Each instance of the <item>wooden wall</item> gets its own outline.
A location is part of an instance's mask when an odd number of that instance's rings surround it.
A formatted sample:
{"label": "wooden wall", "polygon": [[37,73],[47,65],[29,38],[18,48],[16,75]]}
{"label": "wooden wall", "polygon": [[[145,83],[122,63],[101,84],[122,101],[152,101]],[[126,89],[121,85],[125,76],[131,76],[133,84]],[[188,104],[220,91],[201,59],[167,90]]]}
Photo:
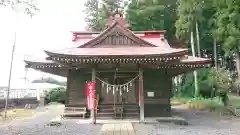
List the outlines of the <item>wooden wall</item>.
{"label": "wooden wall", "polygon": [[[144,94],[144,103],[145,117],[158,117],[171,116],[171,107],[170,103],[171,91],[171,85],[172,81],[171,77],[167,75],[163,69],[144,69],[143,72]],[[86,100],[85,85],[86,81],[90,81],[91,79],[91,75],[90,73],[86,74],[79,72],[80,71],[71,70],[68,75],[67,88],[67,100],[66,105],[69,106],[78,106],[82,105],[86,106]],[[99,81],[97,81],[96,88],[96,93],[99,93],[101,97],[101,87],[102,87]],[[137,91],[138,87],[138,82],[137,80],[135,87],[136,85],[136,92],[135,94],[137,99],[134,99],[135,101],[138,100],[138,95]],[[154,96],[149,98],[148,93],[149,92],[153,92]]]}
{"label": "wooden wall", "polygon": [[92,80],[91,79],[91,75],[89,74],[84,74],[79,71],[73,70],[69,70],[69,71],[67,79],[67,100],[66,105],[77,105],[75,106],[82,105],[86,105],[86,100],[85,85],[86,81]]}
{"label": "wooden wall", "polygon": [[[171,116],[171,107],[170,103],[171,89],[171,83],[172,79],[166,74],[165,74],[164,70],[156,69],[145,69],[143,72],[144,93],[144,105],[145,117],[158,117]],[[148,94],[148,92],[153,92],[154,94],[154,96],[153,97],[149,97]]]}
{"label": "wooden wall", "polygon": [[[73,70],[69,71],[67,79],[67,98],[66,105],[69,106],[78,106],[85,105],[86,107],[86,100],[85,85],[86,81],[90,81],[91,79],[91,73],[85,74],[81,72]],[[112,91],[109,91],[107,94],[106,86],[102,86],[99,80],[97,78],[96,81],[96,94],[99,94],[103,99],[102,98],[102,103],[107,103],[105,104],[113,103],[113,95]],[[136,90],[138,86],[137,84],[135,88],[135,82],[132,87],[134,87],[127,93],[123,93],[126,95],[124,96],[129,102],[130,103],[137,103],[137,95]],[[109,78],[108,80],[111,81],[108,83],[112,84],[114,83],[113,80],[113,75],[105,74],[105,76],[101,76],[100,74],[100,79]],[[120,96],[118,91],[118,93],[115,93],[115,99],[116,97],[116,96]]]}

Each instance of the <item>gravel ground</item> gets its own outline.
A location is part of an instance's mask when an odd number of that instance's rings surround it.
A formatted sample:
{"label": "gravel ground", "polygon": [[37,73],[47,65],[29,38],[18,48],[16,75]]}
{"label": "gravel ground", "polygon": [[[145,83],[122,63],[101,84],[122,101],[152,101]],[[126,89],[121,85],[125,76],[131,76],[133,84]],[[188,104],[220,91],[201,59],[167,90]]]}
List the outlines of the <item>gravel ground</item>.
{"label": "gravel ground", "polygon": [[13,121],[7,124],[3,125],[0,126],[0,135],[98,135],[100,131],[101,127],[101,125],[83,124],[77,124],[75,120],[66,121],[62,122],[62,125],[58,127],[52,127],[46,125],[53,119],[60,115],[61,111],[61,108],[55,107],[52,108],[48,109],[48,111],[35,117],[19,121]]}
{"label": "gravel ground", "polygon": [[134,127],[137,133],[137,135],[240,135],[239,124],[240,126],[240,120],[239,118],[227,116],[221,117],[214,115],[213,114],[208,112],[201,111],[183,110],[178,110],[178,115],[179,115],[185,118],[189,122],[189,126],[182,126],[169,123],[149,124],[145,125],[141,124],[134,124]]}
{"label": "gravel ground", "polygon": [[[133,125],[136,131],[137,135],[240,135],[239,124],[240,126],[240,118],[233,117],[227,116],[221,117],[217,116],[212,113],[201,111],[197,111],[181,109],[178,109],[174,111],[175,114],[184,118],[189,122],[189,126],[183,126],[177,125],[170,123],[146,124],[135,124]],[[58,109],[51,109],[47,112],[34,118],[28,119],[22,121],[12,122],[11,124],[0,127],[0,135],[60,135],[98,135],[102,126],[101,125],[83,124],[77,124],[77,120],[68,120],[64,121],[60,127],[50,127],[45,125],[52,119],[59,115],[59,111],[55,111]]]}

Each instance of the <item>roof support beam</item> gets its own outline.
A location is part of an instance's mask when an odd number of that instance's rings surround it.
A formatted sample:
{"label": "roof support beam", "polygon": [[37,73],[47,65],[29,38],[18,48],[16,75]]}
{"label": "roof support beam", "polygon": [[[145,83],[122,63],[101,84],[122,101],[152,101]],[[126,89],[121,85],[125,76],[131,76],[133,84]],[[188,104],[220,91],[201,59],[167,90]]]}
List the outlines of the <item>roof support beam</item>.
{"label": "roof support beam", "polygon": [[[92,124],[96,124],[96,116],[95,109],[92,109],[90,112],[92,123]],[[92,69],[92,82],[96,83],[96,71],[94,66]],[[95,104],[96,106],[96,102],[94,99],[94,108],[96,107]],[[95,92],[94,93],[96,94],[96,87],[94,90]],[[92,97],[95,99],[96,96],[97,95],[94,95],[95,97]]]}
{"label": "roof support beam", "polygon": [[162,63],[167,61],[171,61],[174,60],[174,61],[182,59],[180,58],[182,57],[172,56],[167,57],[153,56],[149,57],[143,56],[139,57],[133,56],[128,56],[130,57],[126,57],[118,58],[110,57],[100,58],[102,57],[94,58],[83,58],[71,57],[73,58],[65,57],[53,57],[52,60],[65,65],[74,65],[75,63],[80,64],[100,64],[117,63],[133,63],[137,64],[152,63]]}
{"label": "roof support beam", "polygon": [[140,108],[140,122],[144,122],[144,92],[143,87],[144,89],[143,84],[143,72],[142,68],[139,68],[139,92],[138,90],[139,94],[140,106],[139,104]]}

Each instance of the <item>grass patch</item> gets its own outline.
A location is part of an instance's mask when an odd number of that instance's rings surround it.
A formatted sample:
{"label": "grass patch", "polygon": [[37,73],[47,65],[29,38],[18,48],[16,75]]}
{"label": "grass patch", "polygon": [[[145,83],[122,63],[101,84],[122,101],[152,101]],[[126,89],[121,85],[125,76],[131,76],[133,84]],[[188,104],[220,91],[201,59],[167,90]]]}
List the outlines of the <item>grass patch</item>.
{"label": "grass patch", "polygon": [[172,106],[176,105],[180,105],[185,104],[190,100],[193,98],[185,97],[173,97],[171,100],[171,104]]}
{"label": "grass patch", "polygon": [[229,96],[229,104],[237,108],[240,108],[240,97],[232,94],[227,95]]}
{"label": "grass patch", "polygon": [[11,120],[24,118],[26,117],[30,117],[36,114],[36,110],[34,109],[10,109],[12,110],[8,110],[7,115],[7,119],[5,120],[4,116],[4,112],[2,112],[0,117],[0,121],[7,121]]}
{"label": "grass patch", "polygon": [[204,110],[208,110],[213,111],[219,110],[219,111],[223,110],[224,106],[222,102],[218,99],[220,98],[207,99],[201,98],[194,98],[190,100],[185,104],[189,107],[187,108],[193,109]]}
{"label": "grass patch", "polygon": [[188,97],[185,97],[181,98],[172,98],[171,101],[171,105],[181,105],[189,109],[206,110],[211,110],[209,111],[218,110],[222,110],[224,109],[224,105],[223,104],[219,98],[208,99],[199,97],[200,98],[192,98]]}
{"label": "grass patch", "polygon": [[[212,112],[215,112],[222,115],[226,115],[230,114],[231,115],[229,112],[229,109],[226,108],[221,100],[221,98],[217,97],[216,97],[212,99],[203,98],[199,97],[200,98],[181,97],[173,97],[171,100],[171,104],[172,106],[176,106],[180,105],[185,108],[191,109],[202,110],[208,110]],[[240,110],[240,96],[232,95],[234,94],[229,93],[228,96],[229,100],[228,104],[234,108],[239,108]]]}

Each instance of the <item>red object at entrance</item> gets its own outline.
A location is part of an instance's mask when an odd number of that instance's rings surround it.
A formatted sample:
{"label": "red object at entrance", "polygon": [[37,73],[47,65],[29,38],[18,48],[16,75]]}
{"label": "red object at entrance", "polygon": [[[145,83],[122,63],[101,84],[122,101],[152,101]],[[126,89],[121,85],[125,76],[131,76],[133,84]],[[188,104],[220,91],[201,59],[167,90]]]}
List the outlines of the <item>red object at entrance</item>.
{"label": "red object at entrance", "polygon": [[94,109],[95,107],[95,82],[87,82],[86,85],[86,89],[87,103],[88,109]]}

